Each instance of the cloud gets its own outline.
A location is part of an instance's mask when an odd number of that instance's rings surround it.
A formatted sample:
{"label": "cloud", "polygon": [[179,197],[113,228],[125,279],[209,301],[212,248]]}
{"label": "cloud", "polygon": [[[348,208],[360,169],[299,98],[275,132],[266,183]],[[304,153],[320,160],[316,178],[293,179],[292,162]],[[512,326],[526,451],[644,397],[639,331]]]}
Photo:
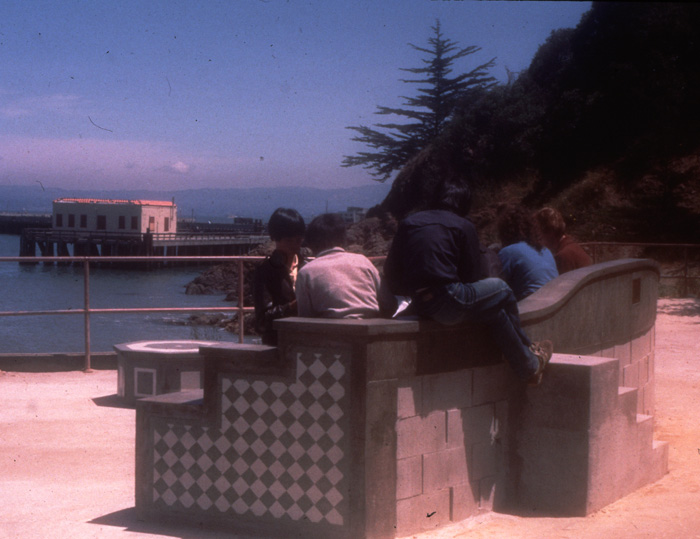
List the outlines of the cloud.
{"label": "cloud", "polygon": [[101,186],[138,187],[155,184],[170,186],[177,182],[182,187],[194,180],[187,175],[195,169],[206,171],[222,165],[208,161],[206,156],[185,153],[160,142],[125,140],[109,140],[85,138],[60,139],[5,136],[0,135],[0,178],[5,182],[17,183],[13,179],[22,179],[21,183],[38,178],[57,184],[75,187],[88,180]]}
{"label": "cloud", "polygon": [[178,161],[175,163],[171,164],[169,168],[173,171],[178,173],[185,174],[189,171],[191,167],[187,164],[182,161]]}
{"label": "cloud", "polygon": [[83,189],[88,185],[103,189],[188,189],[200,187],[242,187],[288,185],[311,185],[325,188],[331,182],[341,185],[356,185],[359,181],[335,163],[327,164],[310,160],[300,165],[294,165],[271,158],[261,162],[258,154],[246,156],[229,152],[223,154],[211,151],[179,147],[159,141],[88,138],[49,138],[6,135],[0,134],[0,183],[11,185],[32,185],[38,179],[47,187],[61,187],[67,189]]}

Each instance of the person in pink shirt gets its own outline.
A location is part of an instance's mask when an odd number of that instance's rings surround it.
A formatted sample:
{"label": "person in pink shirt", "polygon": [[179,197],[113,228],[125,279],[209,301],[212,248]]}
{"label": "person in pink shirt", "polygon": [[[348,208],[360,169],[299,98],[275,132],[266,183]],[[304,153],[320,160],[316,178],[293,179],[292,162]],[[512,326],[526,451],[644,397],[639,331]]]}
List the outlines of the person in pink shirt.
{"label": "person in pink shirt", "polygon": [[369,318],[376,317],[393,309],[394,297],[382,285],[379,272],[368,258],[363,255],[345,251],[346,235],[346,224],[339,214],[324,214],[315,218],[310,224],[306,232],[305,241],[316,257],[299,270],[296,285],[296,293],[299,317],[347,318]]}

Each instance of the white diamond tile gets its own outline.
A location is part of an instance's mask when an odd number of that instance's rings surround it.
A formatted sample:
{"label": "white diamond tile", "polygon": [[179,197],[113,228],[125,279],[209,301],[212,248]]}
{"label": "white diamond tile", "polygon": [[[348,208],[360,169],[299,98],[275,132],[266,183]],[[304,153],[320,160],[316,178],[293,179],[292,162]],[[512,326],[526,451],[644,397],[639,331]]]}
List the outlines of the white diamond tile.
{"label": "white diamond tile", "polygon": [[185,489],[189,489],[195,482],[194,478],[188,473],[190,472],[185,472],[180,478],[180,482],[184,487]]}
{"label": "white diamond tile", "polygon": [[306,516],[309,520],[310,521],[315,523],[319,522],[323,519],[323,515],[315,506],[313,507],[312,507],[307,511]]}
{"label": "white diamond tile", "polygon": [[195,501],[193,497],[187,492],[186,492],[179,498],[179,502],[185,507],[188,508],[194,505]]}

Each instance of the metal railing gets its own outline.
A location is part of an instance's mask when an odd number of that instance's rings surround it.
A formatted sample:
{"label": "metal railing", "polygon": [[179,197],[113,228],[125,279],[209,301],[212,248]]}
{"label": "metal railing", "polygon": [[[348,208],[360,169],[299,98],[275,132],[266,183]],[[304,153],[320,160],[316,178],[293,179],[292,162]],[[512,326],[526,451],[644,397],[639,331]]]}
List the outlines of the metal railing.
{"label": "metal railing", "polygon": [[[94,314],[174,312],[192,313],[197,312],[238,312],[239,334],[239,342],[244,343],[245,326],[244,317],[245,313],[254,311],[254,307],[245,305],[245,278],[244,265],[247,261],[256,263],[262,261],[265,257],[257,256],[155,256],[148,257],[121,256],[89,256],[85,257],[0,257],[0,262],[45,263],[81,264],[83,268],[84,294],[83,309],[29,311],[0,311],[0,316],[79,315],[84,317],[85,356],[84,371],[91,372],[91,342],[90,317]],[[238,302],[236,306],[228,307],[170,307],[136,308],[91,308],[90,303],[90,262],[105,264],[117,262],[155,264],[169,262],[185,263],[192,262],[200,263],[207,262],[222,264],[236,263],[238,267]]]}
{"label": "metal railing", "polygon": [[[95,314],[178,312],[188,313],[205,312],[236,312],[238,316],[238,336],[240,344],[244,342],[245,328],[244,314],[254,311],[254,307],[245,305],[245,263],[258,263],[265,259],[260,256],[151,256],[147,257],[133,256],[88,256],[84,257],[0,257],[0,262],[81,264],[83,266],[84,294],[83,309],[28,311],[0,311],[0,317],[9,316],[64,315],[84,315],[85,353],[85,371],[91,371],[90,349],[91,345],[90,328],[90,315]],[[236,306],[228,307],[164,307],[142,308],[91,308],[90,303],[90,262],[102,264],[118,262],[156,264],[169,262],[186,263],[196,263],[237,264],[238,286],[238,302]],[[682,279],[684,284],[682,294],[686,296],[689,289],[688,283],[692,281],[700,281],[700,274],[691,276],[690,269],[700,263],[689,256],[690,250],[697,250],[700,261],[700,244],[625,243],[607,242],[588,242],[580,244],[591,255],[594,263],[631,256],[624,249],[634,249],[641,251],[652,249],[681,249],[683,262],[682,275],[668,274],[660,274],[662,279]],[[369,257],[374,262],[381,262],[385,256]]]}
{"label": "metal railing", "polygon": [[29,237],[35,241],[62,241],[66,242],[87,241],[130,239],[143,241],[148,235],[153,242],[196,239],[198,240],[207,239],[215,240],[228,239],[236,240],[242,243],[258,243],[268,240],[268,236],[260,234],[240,233],[232,231],[222,232],[201,232],[188,230],[183,232],[171,232],[145,233],[130,230],[110,231],[99,231],[76,228],[25,228],[23,232],[24,236]]}

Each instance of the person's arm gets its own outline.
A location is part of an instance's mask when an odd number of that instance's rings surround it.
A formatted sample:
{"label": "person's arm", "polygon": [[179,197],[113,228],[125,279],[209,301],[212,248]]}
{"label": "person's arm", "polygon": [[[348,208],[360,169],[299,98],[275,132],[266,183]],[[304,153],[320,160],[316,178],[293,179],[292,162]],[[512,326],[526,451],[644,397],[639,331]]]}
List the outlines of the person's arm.
{"label": "person's arm", "polygon": [[510,286],[512,282],[512,257],[508,248],[504,248],[499,251],[498,256],[501,263],[501,278]]}
{"label": "person's arm", "polygon": [[253,283],[253,300],[255,312],[255,319],[256,329],[260,332],[265,330],[265,315],[267,308],[271,304],[266,297],[266,292],[263,261],[263,264],[260,265],[255,269]]}
{"label": "person's arm", "polygon": [[482,273],[481,245],[475,227],[468,219],[464,219],[464,223],[461,229],[461,238],[456,238],[456,242],[460,248],[458,266],[459,277],[462,282],[472,283],[482,279],[485,277]]}
{"label": "person's arm", "polygon": [[296,314],[296,299],[288,302],[275,305],[274,300],[269,288],[271,280],[279,278],[271,267],[262,263],[256,270],[254,277],[254,283],[253,296],[255,311],[256,326],[259,331],[272,329],[272,322],[277,319],[292,316]]}
{"label": "person's arm", "polygon": [[391,317],[396,311],[398,306],[396,297],[390,289],[386,279],[382,279],[377,271],[378,282],[377,283],[377,298],[381,316]]}

